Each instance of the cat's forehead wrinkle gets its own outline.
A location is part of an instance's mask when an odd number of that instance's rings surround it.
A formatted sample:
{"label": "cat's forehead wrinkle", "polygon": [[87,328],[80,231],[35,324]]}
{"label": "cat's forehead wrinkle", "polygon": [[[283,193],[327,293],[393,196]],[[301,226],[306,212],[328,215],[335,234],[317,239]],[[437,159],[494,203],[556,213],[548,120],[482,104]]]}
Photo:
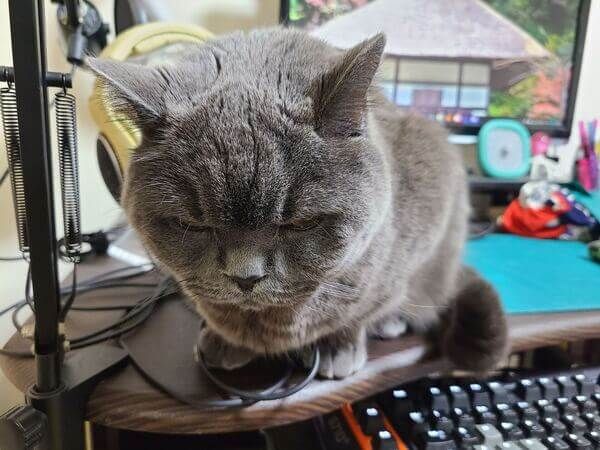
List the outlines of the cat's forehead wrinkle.
{"label": "cat's forehead wrinkle", "polygon": [[218,61],[216,73],[218,73],[217,82],[232,79],[250,81],[263,88],[268,85],[275,92],[280,94],[282,98],[293,93],[306,93],[311,84],[332,60],[334,54],[331,49],[323,43],[298,31],[276,29],[254,30],[246,34],[238,32],[209,41],[201,47],[204,51],[198,52],[204,55],[211,54],[214,61]]}

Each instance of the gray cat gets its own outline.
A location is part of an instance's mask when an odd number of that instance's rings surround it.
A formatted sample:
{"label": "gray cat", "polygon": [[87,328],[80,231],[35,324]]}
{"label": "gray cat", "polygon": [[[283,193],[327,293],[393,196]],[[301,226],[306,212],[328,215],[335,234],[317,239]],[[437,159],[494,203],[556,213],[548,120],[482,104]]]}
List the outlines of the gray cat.
{"label": "gray cat", "polygon": [[243,365],[256,356],[306,351],[317,344],[322,354],[320,374],[325,377],[345,377],[365,365],[367,334],[391,339],[405,332],[407,322],[417,332],[435,331],[442,352],[461,368],[480,371],[491,368],[505,355],[507,336],[505,319],[495,290],[460,262],[467,229],[468,203],[464,171],[458,150],[449,145],[442,127],[420,118],[405,115],[383,97],[373,82],[386,41],[380,34],[343,53],[299,31],[273,29],[224,36],[189,50],[177,63],[156,68],[92,58],[87,63],[106,85],[108,102],[129,116],[143,134],[143,143],[133,154],[121,201],[131,222],[150,251],[178,281],[206,322],[197,344],[209,363],[229,369]]}

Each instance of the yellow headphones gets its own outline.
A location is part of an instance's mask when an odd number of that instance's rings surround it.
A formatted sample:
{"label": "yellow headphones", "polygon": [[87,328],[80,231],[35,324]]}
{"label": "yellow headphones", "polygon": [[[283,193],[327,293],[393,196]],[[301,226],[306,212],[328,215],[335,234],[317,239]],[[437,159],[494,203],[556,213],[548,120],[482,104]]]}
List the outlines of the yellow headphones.
{"label": "yellow headphones", "polygon": [[[128,121],[118,115],[103,99],[102,84],[96,81],[89,102],[89,106],[93,119],[101,130],[97,140],[97,157],[103,178],[109,190],[115,199],[119,201],[122,183],[129,163],[132,149],[136,149],[140,145],[141,137],[139,130],[132,128]],[[200,42],[210,39],[214,36],[203,28],[191,25],[165,23],[160,22],[155,22],[135,26],[117,36],[114,41],[103,50],[99,57],[122,61],[158,51],[162,48],[180,42]]]}

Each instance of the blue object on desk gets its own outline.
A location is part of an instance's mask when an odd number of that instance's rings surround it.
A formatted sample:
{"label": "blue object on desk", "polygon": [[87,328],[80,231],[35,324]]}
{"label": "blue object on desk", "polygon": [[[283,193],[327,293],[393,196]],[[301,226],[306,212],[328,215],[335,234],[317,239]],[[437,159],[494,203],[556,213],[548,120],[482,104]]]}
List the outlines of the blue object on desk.
{"label": "blue object on desk", "polygon": [[595,192],[590,194],[571,190],[577,200],[590,210],[593,216],[597,218],[600,222],[600,192]]}
{"label": "blue object on desk", "polygon": [[480,239],[468,241],[464,263],[474,268],[498,290],[506,311],[512,313],[554,312],[593,309],[600,309],[600,265],[589,258],[586,244],[574,241],[547,240],[528,238],[507,234],[491,234]]}

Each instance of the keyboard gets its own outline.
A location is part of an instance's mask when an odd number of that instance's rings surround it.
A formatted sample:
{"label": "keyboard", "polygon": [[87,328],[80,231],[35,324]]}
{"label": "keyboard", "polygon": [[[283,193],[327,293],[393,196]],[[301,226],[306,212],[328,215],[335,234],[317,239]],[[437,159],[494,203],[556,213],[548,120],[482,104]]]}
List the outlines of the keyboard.
{"label": "keyboard", "polygon": [[[488,379],[423,379],[400,386],[363,401],[346,405],[342,409],[297,426],[312,427],[320,445],[300,448],[320,448],[324,450],[441,450],[463,449],[484,450],[545,450],[589,450],[600,449],[600,388],[599,383],[600,367],[541,374],[507,372]],[[292,444],[271,447],[294,449]],[[285,433],[287,438],[297,434],[288,429]],[[307,427],[301,434],[307,436],[311,433]]]}

